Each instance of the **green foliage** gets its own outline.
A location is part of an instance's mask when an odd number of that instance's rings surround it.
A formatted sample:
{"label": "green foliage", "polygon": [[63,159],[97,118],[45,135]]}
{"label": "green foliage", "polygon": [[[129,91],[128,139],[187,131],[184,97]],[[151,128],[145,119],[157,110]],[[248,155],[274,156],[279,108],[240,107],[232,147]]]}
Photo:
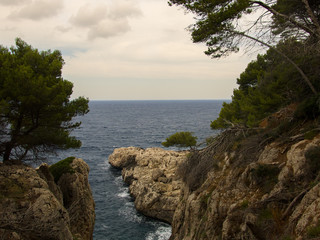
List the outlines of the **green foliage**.
{"label": "green foliage", "polygon": [[[257,126],[261,120],[283,107],[295,102],[304,101],[295,114],[296,118],[315,118],[320,114],[319,97],[315,96],[310,96],[310,92],[307,86],[301,83],[300,76],[294,68],[271,50],[269,50],[265,55],[258,55],[256,60],[251,62],[237,80],[239,88],[234,90],[231,103],[224,103],[218,118],[210,124],[213,129],[225,128],[234,124],[238,124],[250,127]],[[301,66],[311,79],[313,84],[318,87],[316,77],[319,73],[314,60],[316,59],[320,60],[319,56],[315,55],[306,57],[303,52],[297,49],[302,49],[303,45],[297,41],[291,40],[279,43],[277,48],[284,52],[292,58],[301,63]],[[314,67],[311,68],[307,67],[308,64]],[[296,49],[293,54],[292,49]]]}
{"label": "green foliage", "polygon": [[318,129],[314,129],[310,131],[309,131],[304,134],[304,138],[310,140],[311,140],[316,136],[319,134],[319,130]]}
{"label": "green foliage", "polygon": [[240,205],[240,208],[243,210],[247,209],[249,206],[250,202],[247,200],[243,200]]}
{"label": "green foliage", "polygon": [[[254,38],[261,40],[265,39],[265,36],[280,36],[274,39],[274,43],[279,39],[287,39],[293,36],[298,36],[303,39],[312,36],[316,42],[320,37],[317,32],[318,27],[315,21],[310,21],[311,17],[305,7],[301,0],[254,1],[248,0],[187,0],[169,0],[169,5],[179,5],[196,15],[196,23],[189,27],[194,42],[205,42],[209,49],[204,53],[217,58],[239,51],[239,47],[247,40],[244,36],[255,36]],[[310,6],[317,19],[319,19],[319,5],[317,0],[309,0]],[[262,14],[267,11],[270,14]],[[249,18],[251,22],[245,21]],[[255,10],[260,9],[260,11]]]}
{"label": "green foliage", "polygon": [[[238,51],[241,45],[248,40],[257,42],[269,48],[267,54],[258,56],[257,60],[250,63],[245,71],[237,81],[239,89],[234,90],[231,103],[224,103],[218,119],[210,123],[213,129],[225,128],[234,125],[244,125],[250,127],[257,126],[260,120],[284,106],[291,103],[300,101],[307,98],[312,94],[316,94],[320,89],[319,75],[320,71],[318,65],[320,58],[318,47],[320,40],[320,28],[316,21],[310,21],[314,18],[320,19],[320,7],[317,0],[309,0],[310,10],[309,12],[302,0],[255,1],[247,0],[169,0],[169,4],[181,6],[197,16],[195,24],[189,27],[194,42],[205,42],[208,48],[205,53],[216,59]],[[268,35],[272,39],[265,39]]]}
{"label": "green foliage", "polygon": [[264,164],[260,164],[255,168],[251,169],[251,175],[253,179],[261,189],[264,193],[266,193],[270,191],[278,181],[278,175],[280,171],[280,169],[276,166]]}
{"label": "green foliage", "polygon": [[295,117],[299,119],[314,119],[320,115],[320,95],[318,96],[312,96],[307,98],[300,103],[295,112]]}
{"label": "green foliage", "polygon": [[320,223],[315,226],[311,227],[310,226],[307,230],[307,236],[309,239],[313,238],[311,239],[315,238],[320,237]]}
{"label": "green foliage", "polygon": [[74,157],[69,157],[65,159],[58,162],[54,164],[49,167],[49,171],[50,171],[54,178],[54,181],[57,183],[62,175],[65,173],[74,173],[74,170],[70,165],[73,161],[76,158]]}
{"label": "green foliage", "polygon": [[73,84],[62,78],[62,69],[64,61],[60,52],[56,50],[52,52],[50,50],[40,52],[29,45],[20,39],[16,39],[16,47],[7,48],[0,46],[0,136],[0,154],[5,162],[14,159],[30,159],[34,160],[41,159],[41,155],[59,148],[63,149],[80,147],[81,142],[70,135],[71,131],[80,126],[80,122],[71,121],[76,116],[88,113],[88,99],[81,97],[71,101],[69,100],[72,93]]}
{"label": "green foliage", "polygon": [[16,179],[4,178],[0,183],[0,200],[4,199],[5,198],[10,198],[19,199],[23,198],[26,193],[28,190],[28,186],[21,181],[21,179]]}
{"label": "green foliage", "polygon": [[315,146],[308,149],[305,154],[306,159],[310,167],[313,177],[315,177],[319,174],[320,168],[320,146]]}
{"label": "green foliage", "polygon": [[161,142],[164,147],[176,146],[181,147],[189,147],[191,148],[196,146],[197,142],[197,137],[193,136],[191,132],[178,132],[168,137],[165,142]]}

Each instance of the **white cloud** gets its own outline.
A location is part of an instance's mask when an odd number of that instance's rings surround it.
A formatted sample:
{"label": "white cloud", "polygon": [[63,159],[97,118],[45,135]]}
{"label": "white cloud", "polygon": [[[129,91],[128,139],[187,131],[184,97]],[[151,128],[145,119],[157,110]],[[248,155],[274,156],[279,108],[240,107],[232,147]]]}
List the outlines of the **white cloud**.
{"label": "white cloud", "polygon": [[92,6],[88,4],[84,5],[85,6],[80,7],[77,13],[71,17],[70,22],[74,24],[75,26],[86,27],[90,27],[94,25],[98,24],[104,19],[107,17],[107,6],[103,4],[95,5],[97,6]]}
{"label": "white cloud", "polygon": [[[236,79],[244,69],[250,59],[246,57],[234,57],[218,60],[212,60],[203,53],[206,48],[205,44],[193,44],[185,27],[193,23],[192,15],[185,15],[183,11],[167,6],[167,1],[155,0],[27,0],[12,0],[12,6],[2,4],[5,0],[0,0],[0,20],[3,24],[0,28],[1,45],[9,47],[14,44],[14,38],[20,37],[35,48],[42,50],[57,49],[61,50],[66,63],[63,70],[63,76],[74,83],[74,90],[73,97],[84,96],[94,99],[163,99],[230,98],[232,91],[236,86]],[[25,20],[16,22],[6,16],[15,10],[16,18],[42,19],[46,16],[51,17],[40,21],[33,21]],[[35,7],[36,3],[42,4],[42,7]],[[51,13],[45,13],[46,9],[50,9]]]}
{"label": "white cloud", "polygon": [[15,18],[20,19],[41,20],[46,18],[50,18],[59,14],[59,13],[63,7],[63,1],[61,0],[54,0],[56,1],[48,0],[35,0],[31,2],[31,3],[24,6],[20,9],[13,12],[9,15],[9,17],[15,19]]}
{"label": "white cloud", "polygon": [[141,10],[140,10],[136,1],[128,0],[118,0],[112,2],[108,5],[104,4],[87,4],[79,8],[78,12],[70,18],[70,23],[77,27],[87,28],[87,36],[90,41],[97,38],[105,38],[105,39],[122,34],[127,32],[131,29],[129,21],[129,18],[141,16],[142,14]]}
{"label": "white cloud", "polygon": [[19,5],[26,2],[28,0],[1,0],[0,3],[0,5],[4,5],[9,6]]}
{"label": "white cloud", "polygon": [[136,1],[125,0],[119,1],[120,0],[116,1],[115,1],[111,4],[110,9],[109,16],[112,18],[118,19],[119,18],[138,17],[142,15],[141,9],[136,6],[138,5]]}
{"label": "white cloud", "polygon": [[128,32],[130,29],[130,27],[127,19],[120,19],[116,21],[111,19],[107,19],[94,26],[89,30],[88,35],[88,40],[92,40],[96,38],[107,38],[115,36],[124,33]]}

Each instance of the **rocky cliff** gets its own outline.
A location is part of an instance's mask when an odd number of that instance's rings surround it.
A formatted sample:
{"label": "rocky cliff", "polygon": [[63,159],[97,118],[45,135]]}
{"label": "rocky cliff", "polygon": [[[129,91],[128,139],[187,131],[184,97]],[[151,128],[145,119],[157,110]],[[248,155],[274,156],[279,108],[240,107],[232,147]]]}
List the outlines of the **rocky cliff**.
{"label": "rocky cliff", "polygon": [[[190,153],[187,158],[185,152],[176,153],[159,149],[140,149],[134,148],[116,149],[109,159],[112,164],[123,169],[122,174],[125,180],[130,184],[130,190],[136,200],[136,205],[139,210],[146,214],[172,223],[172,235],[170,240],[228,239],[233,240],[239,239],[251,240],[270,239],[285,240],[320,239],[320,135],[315,131],[279,138],[270,137],[266,132],[254,134],[242,131],[235,131],[229,130],[217,137],[211,145],[204,149]],[[174,216],[171,222],[172,212]]]}
{"label": "rocky cliff", "polygon": [[148,216],[159,219],[166,222],[171,223],[173,216],[181,195],[182,183],[181,178],[177,178],[176,171],[177,167],[181,162],[185,160],[187,152],[183,152],[167,151],[160,148],[152,148],[144,149],[132,147],[124,148],[115,149],[112,155],[109,156],[109,163],[115,167],[121,168],[124,181],[130,185],[130,194],[134,197],[137,210]]}
{"label": "rocky cliff", "polygon": [[44,164],[37,169],[22,165],[7,165],[0,163],[0,233],[1,239],[16,240],[48,239],[61,240],[77,239],[86,240],[91,240],[93,231],[95,215],[94,208],[95,205],[88,182],[89,167],[82,159],[71,159],[67,164],[67,171],[60,167],[59,176],[53,176],[48,165]]}

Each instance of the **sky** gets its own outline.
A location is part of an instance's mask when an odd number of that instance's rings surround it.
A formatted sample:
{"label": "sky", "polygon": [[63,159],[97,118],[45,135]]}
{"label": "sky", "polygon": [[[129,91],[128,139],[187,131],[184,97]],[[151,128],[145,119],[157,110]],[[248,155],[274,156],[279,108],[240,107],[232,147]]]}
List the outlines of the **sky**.
{"label": "sky", "polygon": [[241,52],[222,59],[212,59],[203,53],[206,49],[205,44],[196,44],[192,42],[190,34],[186,29],[194,20],[192,14],[186,14],[184,10],[175,6],[170,7],[166,0],[0,0],[0,44],[5,47],[14,46],[16,37],[20,38],[39,50],[61,50],[65,63],[63,70],[63,77],[74,84],[72,99],[83,95],[91,100],[164,100],[187,99],[230,99],[234,88],[237,87],[236,80],[247,65],[255,56]]}

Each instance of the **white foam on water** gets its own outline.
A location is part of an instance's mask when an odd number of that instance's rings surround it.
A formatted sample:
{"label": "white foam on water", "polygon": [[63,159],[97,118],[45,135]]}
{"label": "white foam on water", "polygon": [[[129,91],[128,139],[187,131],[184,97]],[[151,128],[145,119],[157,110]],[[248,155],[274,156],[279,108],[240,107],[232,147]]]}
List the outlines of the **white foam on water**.
{"label": "white foam on water", "polygon": [[172,231],[170,226],[159,226],[156,231],[148,234],[145,240],[168,240],[170,238]]}
{"label": "white foam on water", "polygon": [[124,206],[120,208],[118,212],[119,214],[120,215],[125,216],[125,219],[131,222],[138,222],[138,223],[142,222],[143,218],[140,216],[138,216],[134,206],[134,203],[132,202],[126,202]]}
{"label": "white foam on water", "polygon": [[122,187],[123,185],[123,180],[121,175],[117,177],[115,177],[114,182],[117,186]]}
{"label": "white foam on water", "polygon": [[130,198],[130,196],[128,188],[123,188],[121,192],[117,194],[118,197],[123,198]]}
{"label": "white foam on water", "polygon": [[110,169],[110,165],[107,160],[101,163],[97,164],[97,166],[103,170],[109,170]]}

